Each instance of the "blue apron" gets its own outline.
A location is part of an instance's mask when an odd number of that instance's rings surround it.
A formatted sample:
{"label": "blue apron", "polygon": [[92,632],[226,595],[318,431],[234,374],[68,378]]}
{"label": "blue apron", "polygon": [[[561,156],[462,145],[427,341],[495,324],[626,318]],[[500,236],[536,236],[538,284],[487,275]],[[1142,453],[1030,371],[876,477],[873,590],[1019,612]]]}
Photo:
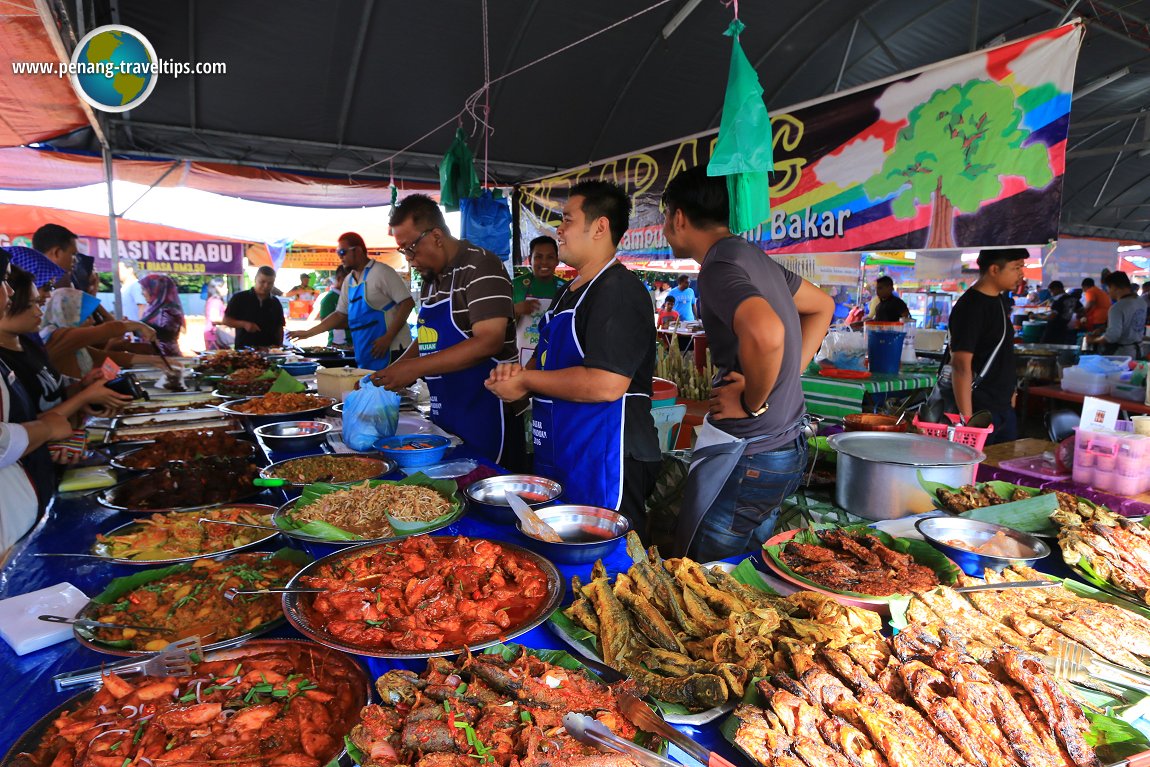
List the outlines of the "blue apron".
{"label": "blue apron", "polygon": [[374,264],[369,264],[364,270],[361,280],[349,289],[348,298],[348,327],[352,339],[357,367],[377,371],[386,368],[390,361],[390,351],[382,357],[374,357],[373,346],[376,340],[386,334],[387,329],[385,312],[396,306],[396,302],[392,301],[381,309],[377,310],[370,306],[366,300],[365,289],[368,273]]}
{"label": "blue apron", "polygon": [[[492,358],[460,371],[425,377],[430,396],[430,419],[442,429],[459,437],[482,456],[496,463],[502,459],[504,439],[504,404],[483,385],[498,363]],[[419,312],[417,335],[420,355],[432,354],[454,346],[470,337],[455,324],[451,309],[451,292],[448,297],[436,303],[422,305]]]}
{"label": "blue apron", "polygon": [[[619,509],[623,497],[625,404],[627,397],[646,395],[629,394],[613,402],[581,403],[533,397],[532,420],[532,438],[534,447],[535,473],[559,481],[564,489],[563,497],[567,503]],[[556,314],[548,312],[541,323],[539,343],[535,353],[536,364],[541,370],[552,371],[584,365],[584,355],[575,331],[575,319],[579,306],[597,278],[598,274],[586,287],[573,308]]]}

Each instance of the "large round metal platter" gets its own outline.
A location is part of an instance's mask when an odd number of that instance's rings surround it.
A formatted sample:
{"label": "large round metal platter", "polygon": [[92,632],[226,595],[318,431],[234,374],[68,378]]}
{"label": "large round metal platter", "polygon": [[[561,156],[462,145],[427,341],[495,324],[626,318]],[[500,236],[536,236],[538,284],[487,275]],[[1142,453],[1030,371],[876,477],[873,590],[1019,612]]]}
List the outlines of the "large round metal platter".
{"label": "large round metal platter", "polygon": [[[232,637],[216,641],[204,641],[202,646],[205,651],[221,649],[241,644],[278,628],[284,623],[284,615],[280,615],[262,623],[247,631]],[[128,657],[152,655],[155,651],[114,647],[105,642],[94,641],[90,630],[73,625],[73,636],[82,646],[97,652],[119,656]],[[92,600],[73,617],[77,619],[95,620],[100,605]],[[287,550],[293,552],[292,557],[298,556],[302,559],[311,559],[307,554],[292,550]],[[166,563],[162,569],[166,570],[171,567],[187,563]],[[149,571],[141,570],[126,578],[134,578]],[[171,637],[171,641],[177,641],[180,637]],[[211,638],[202,636],[202,641]],[[274,597],[268,595],[264,596],[269,599]],[[92,599],[99,598],[103,592]],[[269,557],[273,554],[267,551]]]}
{"label": "large round metal platter", "polygon": [[[139,468],[128,465],[128,461],[130,457],[149,447],[148,445],[141,445],[141,446],[118,454],[112,458],[109,462],[112,467],[119,469],[131,471],[150,471],[157,467]],[[247,441],[245,444],[249,446],[249,455],[254,457],[256,454],[256,445]]]}
{"label": "large round metal platter", "polygon": [[[565,582],[555,565],[545,558],[522,547],[500,541],[486,541],[528,559],[538,566],[547,577],[547,595],[536,609],[517,624],[510,626],[498,637],[479,643],[452,647],[434,651],[420,651],[410,652],[366,647],[347,642],[332,635],[314,620],[310,605],[314,598],[314,594],[284,593],[283,598],[283,610],[290,624],[306,636],[329,647],[358,655],[385,658],[423,658],[456,655],[466,651],[475,651],[511,640],[541,625],[561,602],[565,592]],[[326,565],[339,564],[364,556],[370,556],[373,550],[390,546],[395,543],[375,543],[358,546],[334,553],[308,565],[291,579],[287,588],[300,587],[302,578],[310,575]],[[484,541],[475,537],[474,542]]]}
{"label": "large round metal platter", "polygon": [[[333,723],[330,734],[334,740],[341,743],[357,722],[360,710],[372,700],[372,680],[367,670],[359,663],[344,654],[305,640],[291,639],[252,640],[242,646],[213,651],[205,654],[205,661],[239,661],[288,648],[301,648],[311,656],[307,665],[293,670],[305,674],[316,666],[338,667],[341,673],[351,680],[348,688],[355,696],[350,707],[353,713],[349,721]],[[53,724],[61,715],[75,711],[95,695],[99,686],[84,690],[58,705],[38,720],[15,741],[0,762],[0,767],[27,767],[30,761],[19,758],[21,754],[36,752],[50,732]],[[346,753],[345,748],[321,764],[338,763]]]}
{"label": "large round metal platter", "polygon": [[246,397],[228,401],[218,406],[219,411],[228,415],[250,420],[256,425],[273,422],[277,419],[306,420],[313,420],[324,415],[327,410],[337,401],[333,398],[310,394],[308,395],[325,402],[322,406],[297,411],[273,413],[248,413],[234,409],[237,405],[259,397]]}
{"label": "large round metal platter", "polygon": [[163,506],[144,508],[137,506],[125,506],[116,499],[117,491],[128,483],[139,482],[146,482],[152,478],[147,474],[141,474],[119,485],[101,491],[97,497],[98,502],[105,507],[118,511],[133,514],[150,514],[170,511],[179,512],[187,512],[200,511],[226,504],[240,502],[259,493],[261,489],[254,487],[236,487],[231,497],[202,504],[187,506]]}
{"label": "large round metal platter", "polygon": [[[107,543],[95,540],[90,549],[91,553],[115,563],[137,566],[160,566],[192,561],[203,558],[219,558],[242,551],[254,548],[266,543],[280,533],[270,531],[256,531],[261,537],[244,544],[215,551],[208,551],[184,556],[161,559],[134,559],[110,556],[107,552],[109,547]],[[243,508],[254,513],[270,517],[277,511],[275,506],[260,504],[222,504],[205,510],[208,514],[217,509]],[[147,522],[140,520],[121,525],[103,534],[106,537],[129,534],[149,527]],[[167,513],[182,514],[182,512],[168,512]]]}
{"label": "large round metal platter", "polygon": [[367,476],[349,480],[336,479],[326,480],[313,480],[313,482],[289,481],[286,487],[302,488],[317,481],[323,481],[332,484],[352,484],[371,479],[376,479],[391,473],[397,469],[397,463],[379,454],[355,454],[333,453],[324,455],[306,456],[279,461],[264,468],[260,471],[260,477],[267,479],[280,479],[282,473],[289,472],[293,464],[316,458],[325,458],[354,463],[361,463],[375,473]]}
{"label": "large round metal platter", "polygon": [[[282,505],[273,516],[273,525],[281,528],[282,534],[290,538],[311,543],[351,546],[360,546],[368,544],[381,544],[395,542],[416,535],[428,534],[437,532],[457,522],[467,511],[467,506],[458,495],[455,499],[458,505],[458,510],[445,519],[425,527],[421,527],[417,531],[400,534],[393,529],[397,534],[381,538],[345,541],[322,538],[302,533],[292,529],[282,527],[279,521],[292,512],[300,499],[296,498]],[[393,482],[390,480],[382,480],[382,482]]]}

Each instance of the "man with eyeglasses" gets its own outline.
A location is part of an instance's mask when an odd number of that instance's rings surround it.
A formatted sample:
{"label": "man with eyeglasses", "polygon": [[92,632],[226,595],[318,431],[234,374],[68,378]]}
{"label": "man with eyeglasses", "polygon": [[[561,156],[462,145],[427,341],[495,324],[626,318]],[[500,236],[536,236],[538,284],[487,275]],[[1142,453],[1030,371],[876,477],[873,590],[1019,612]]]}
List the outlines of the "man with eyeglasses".
{"label": "man with eyeglasses", "polygon": [[471,448],[488,459],[515,471],[523,466],[525,437],[522,419],[514,406],[504,404],[483,385],[498,363],[517,362],[511,282],[498,257],[470,243],[452,237],[437,203],[425,195],[410,195],[394,208],[388,222],[400,251],[423,278],[418,325],[418,348],[410,348],[397,362],[372,376],[374,382],[394,391],[408,386],[420,377],[426,381],[431,398],[431,420],[441,428],[460,437]]}
{"label": "man with eyeglasses", "polygon": [[415,304],[403,279],[387,264],[370,259],[363,239],[358,233],[349,232],[339,236],[337,253],[343,267],[348,271],[335,311],[310,329],[289,332],[289,339],[304,339],[333,329],[346,328],[350,330],[357,366],[369,370],[382,370],[401,356],[412,342],[407,320]]}

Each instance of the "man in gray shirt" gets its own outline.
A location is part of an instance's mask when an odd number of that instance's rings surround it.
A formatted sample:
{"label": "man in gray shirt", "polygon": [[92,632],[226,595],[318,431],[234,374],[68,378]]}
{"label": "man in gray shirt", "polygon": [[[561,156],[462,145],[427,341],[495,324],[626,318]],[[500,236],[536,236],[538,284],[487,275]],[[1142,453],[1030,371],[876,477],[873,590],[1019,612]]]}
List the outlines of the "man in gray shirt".
{"label": "man in gray shirt", "polygon": [[718,372],[708,418],[711,424],[731,436],[748,440],[743,455],[699,524],[688,554],[698,561],[721,559],[759,547],[772,533],[781,502],[797,488],[808,458],[802,430],[806,410],[799,375],[819,349],[834,314],[834,300],[819,288],[781,266],[753,244],[733,234],[728,228],[729,202],[725,177],[709,177],[703,165],[675,175],[664,191],[665,216],[664,233],[676,258],[691,258],[702,264],[698,281],[703,324]]}
{"label": "man in gray shirt", "polygon": [[1106,328],[1089,336],[1092,342],[1101,342],[1103,355],[1125,355],[1136,359],[1140,356],[1141,344],[1146,334],[1147,303],[1139,298],[1126,273],[1121,271],[1114,271],[1105,276],[1104,283],[1112,302],[1108,311]]}

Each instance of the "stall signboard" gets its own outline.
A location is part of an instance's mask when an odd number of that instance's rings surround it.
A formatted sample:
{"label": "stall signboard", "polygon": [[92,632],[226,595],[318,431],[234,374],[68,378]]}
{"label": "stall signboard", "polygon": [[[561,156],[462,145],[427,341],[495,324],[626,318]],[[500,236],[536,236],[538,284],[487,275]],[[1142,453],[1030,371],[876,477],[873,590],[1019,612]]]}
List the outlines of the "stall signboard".
{"label": "stall signboard", "polygon": [[[245,244],[240,242],[186,241],[165,240],[151,241],[119,240],[118,244],[119,258],[132,260],[141,272],[167,273],[172,274],[239,275],[243,273]],[[112,271],[111,247],[110,240],[101,238],[79,237],[77,241],[78,251],[95,257],[95,270],[106,273]]]}
{"label": "stall signboard", "polygon": [[[771,254],[944,250],[1045,244],[1057,236],[1072,86],[1083,27],[1077,21],[1037,35],[772,113],[775,170],[771,177],[771,217],[744,235]],[[660,196],[668,181],[681,171],[708,161],[718,135],[713,131],[550,176],[522,186],[520,217],[524,243],[539,234],[554,234],[569,187],[582,180],[605,179],[622,185],[633,198],[634,213],[619,249],[621,255],[671,258],[662,228]]]}

